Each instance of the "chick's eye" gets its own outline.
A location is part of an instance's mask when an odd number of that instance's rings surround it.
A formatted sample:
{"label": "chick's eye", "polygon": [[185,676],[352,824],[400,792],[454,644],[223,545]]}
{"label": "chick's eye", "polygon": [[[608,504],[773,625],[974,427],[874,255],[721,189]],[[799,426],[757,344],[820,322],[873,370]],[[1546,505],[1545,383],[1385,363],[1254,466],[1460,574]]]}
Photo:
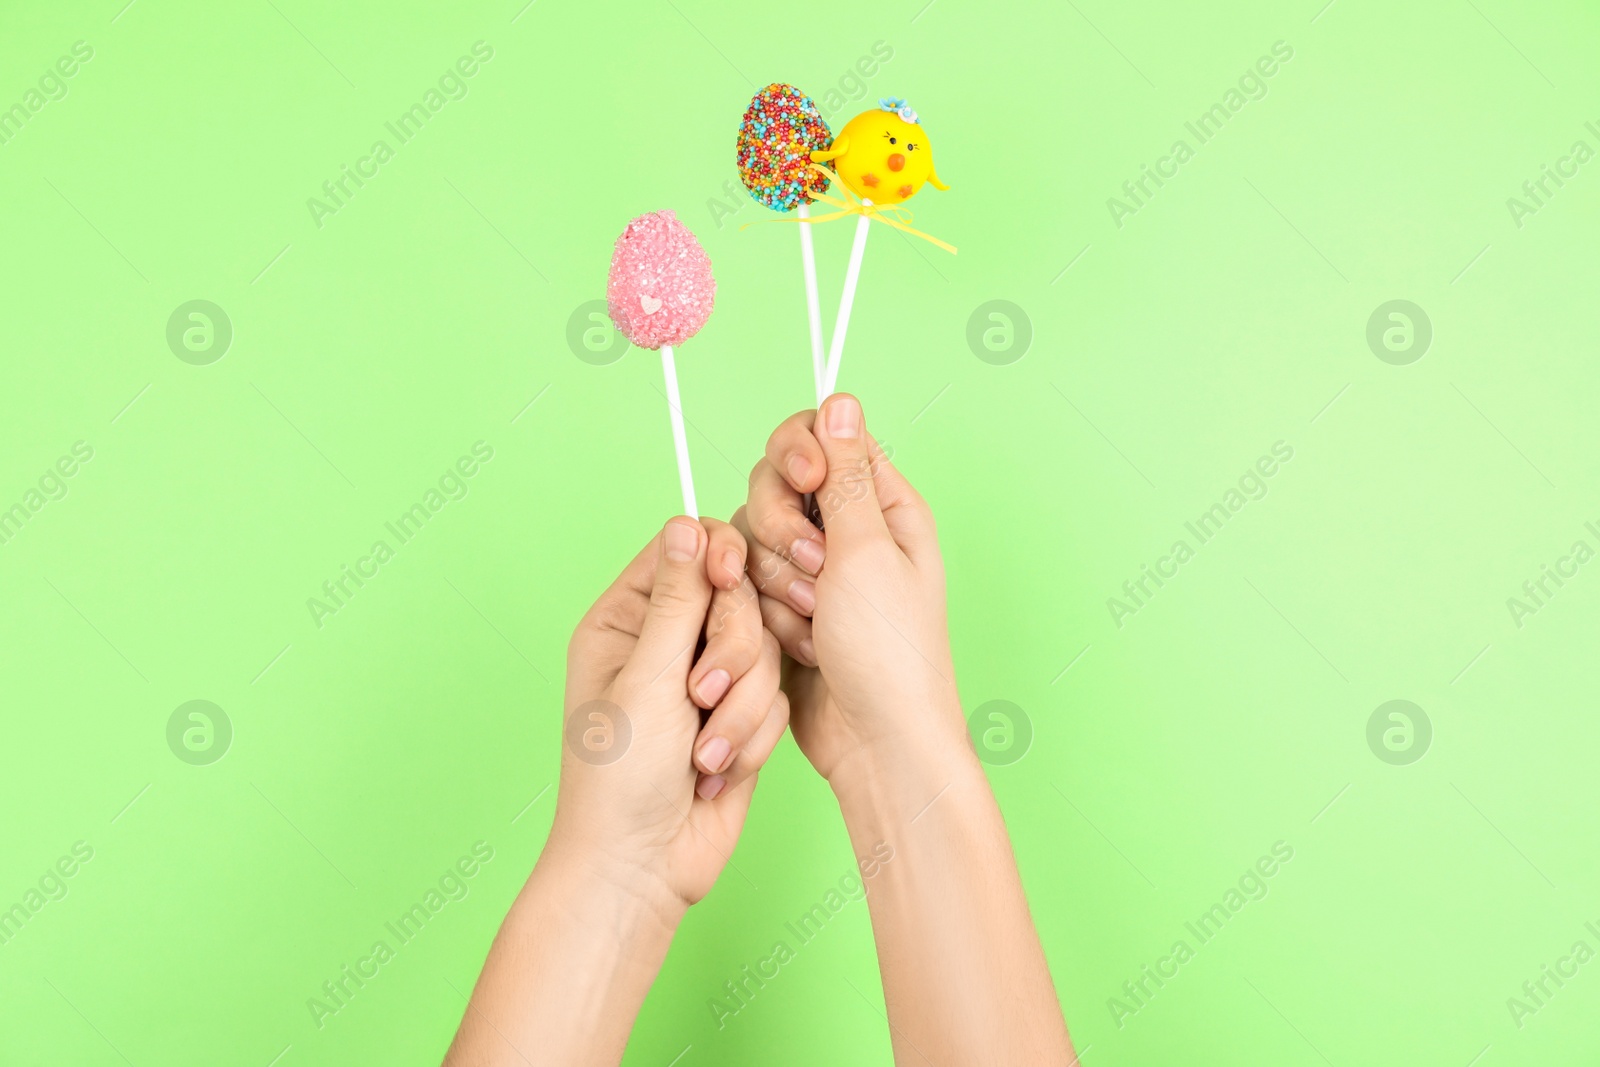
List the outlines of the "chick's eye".
{"label": "chick's eye", "polygon": [[908,151],[913,151],[917,149],[918,145],[914,143],[908,143],[907,148]]}

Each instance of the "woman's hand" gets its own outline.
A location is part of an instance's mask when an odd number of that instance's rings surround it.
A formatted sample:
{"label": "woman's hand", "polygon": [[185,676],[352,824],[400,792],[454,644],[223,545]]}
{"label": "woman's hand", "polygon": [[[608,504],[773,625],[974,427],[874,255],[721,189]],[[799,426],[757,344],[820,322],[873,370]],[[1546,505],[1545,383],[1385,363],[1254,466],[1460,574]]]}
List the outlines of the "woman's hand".
{"label": "woman's hand", "polygon": [[[739,552],[738,538],[725,525],[706,519],[712,534],[692,519],[676,518],[644,549],[580,621],[568,649],[565,737],[557,812],[546,851],[583,855],[626,884],[661,888],[669,901],[692,905],[708,892],[738,840],[758,771],[780,739],[788,720],[787,700],[779,691],[778,643],[761,625],[756,595],[748,580],[730,570],[726,552]],[[715,589],[707,572],[717,575],[725,588]],[[702,727],[701,707],[713,709]],[[695,655],[704,632],[705,653]]]}
{"label": "woman's hand", "polygon": [[[734,520],[751,538],[751,574],[760,591],[767,624],[794,659],[784,683],[794,702],[792,729],[798,744],[835,792],[856,855],[884,856],[868,895],[896,1063],[1076,1064],[1022,889],[1002,817],[969,740],[956,688],[947,633],[943,568],[929,508],[869,438],[855,398],[836,394],[814,415],[802,412],[779,427],[752,477],[749,504]],[[801,494],[814,490],[826,534],[805,519]]]}
{"label": "woman's hand", "polygon": [[778,690],[780,653],[776,641],[761,628],[754,589],[743,576],[743,539],[722,523],[675,518],[642,550],[579,623],[568,649],[564,752],[555,820],[538,863],[500,928],[445,1064],[455,1067],[541,1063],[618,1063],[632,1026],[686,908],[708,893],[731,853],[744,822],[756,777],[787,723],[787,700]]}
{"label": "woman's hand", "polygon": [[[831,782],[847,762],[890,762],[909,751],[970,752],[955,683],[947,631],[943,566],[930,509],[867,434],[859,402],[844,393],[829,398],[818,412],[802,411],[781,424],[768,441],[765,456],[752,473],[749,501],[733,520],[750,542],[749,573],[761,595],[763,618],[792,660],[784,686],[793,701],[792,729],[798,744],[818,771]],[[826,534],[804,514],[802,494],[814,492]]]}

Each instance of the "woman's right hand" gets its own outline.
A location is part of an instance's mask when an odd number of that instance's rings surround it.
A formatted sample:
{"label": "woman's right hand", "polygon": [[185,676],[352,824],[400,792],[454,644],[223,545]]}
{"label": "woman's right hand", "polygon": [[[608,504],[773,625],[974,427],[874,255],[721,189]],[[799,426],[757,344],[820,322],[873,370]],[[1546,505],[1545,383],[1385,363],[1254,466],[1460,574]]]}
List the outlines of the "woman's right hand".
{"label": "woman's right hand", "polygon": [[[947,629],[943,563],[929,506],[887,459],[866,430],[861,408],[855,397],[837,393],[817,411],[802,411],[781,424],[768,441],[765,456],[751,474],[749,502],[733,519],[749,543],[748,572],[760,593],[763,620],[787,653],[785,688],[791,698],[791,731],[815,769],[837,787],[836,776],[847,767],[888,765],[914,752],[972,758],[955,683]],[[826,533],[807,520],[802,497],[814,492]]]}

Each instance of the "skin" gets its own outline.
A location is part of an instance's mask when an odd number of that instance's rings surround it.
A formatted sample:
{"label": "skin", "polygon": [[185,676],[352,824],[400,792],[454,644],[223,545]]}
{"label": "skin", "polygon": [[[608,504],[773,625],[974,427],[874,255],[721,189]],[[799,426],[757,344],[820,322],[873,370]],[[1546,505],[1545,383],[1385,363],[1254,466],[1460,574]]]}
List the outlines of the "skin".
{"label": "skin", "polygon": [[[798,413],[777,428],[752,476],[749,500],[734,521],[750,538],[749,572],[762,594],[762,615],[789,655],[784,686],[792,701],[791,730],[802,751],[835,792],[857,855],[882,840],[896,850],[874,879],[868,896],[897,1064],[1076,1063],[997,805],[968,739],[948,641],[943,567],[929,506],[886,459],[868,434],[856,398],[836,394],[817,412]],[[801,498],[814,491],[826,533],[806,520]]]}
{"label": "skin", "polygon": [[[787,699],[778,691],[780,656],[776,640],[761,630],[747,581],[729,579],[721,556],[737,539],[727,528],[710,533],[693,519],[676,518],[642,550],[579,623],[568,649],[566,715],[600,700],[624,709],[631,731],[630,745],[613,763],[580,759],[581,746],[564,746],[556,815],[544,850],[495,939],[445,1063],[449,1067],[543,1063],[618,1063],[641,1004],[687,908],[708,894],[737,842],[760,769],[787,726]],[[737,641],[756,634],[747,668],[736,674],[702,730],[701,710],[689,696],[692,679],[745,662]],[[718,599],[728,608],[718,634],[691,671],[696,645],[713,620]],[[731,742],[728,758],[709,768],[700,761],[707,741],[720,737]],[[722,667],[700,670],[716,644]]]}
{"label": "skin", "polygon": [[880,109],[864,112],[849,121],[828,149],[811,153],[813,161],[831,164],[836,173],[859,196],[881,205],[900,203],[914,195],[926,182],[941,190],[949,189],[935,173],[928,136],[921,125],[908,123],[897,114]]}
{"label": "skin", "polygon": [[[667,524],[584,616],[569,645],[565,712],[579,727],[619,727],[624,711],[632,736],[619,758],[604,763],[567,733],[555,819],[540,859],[498,932],[445,1066],[620,1062],[634,1019],[686,910],[708,893],[738,840],[759,771],[788,725],[803,752],[836,792],[856,856],[879,856],[868,896],[897,1064],[1076,1064],[1021,886],[1001,815],[967,737],[947,634],[943,565],[929,508],[868,436],[858,402],[842,395],[786,421],[772,436],[733,526],[678,517]],[[827,534],[807,520],[800,495],[814,491]]]}

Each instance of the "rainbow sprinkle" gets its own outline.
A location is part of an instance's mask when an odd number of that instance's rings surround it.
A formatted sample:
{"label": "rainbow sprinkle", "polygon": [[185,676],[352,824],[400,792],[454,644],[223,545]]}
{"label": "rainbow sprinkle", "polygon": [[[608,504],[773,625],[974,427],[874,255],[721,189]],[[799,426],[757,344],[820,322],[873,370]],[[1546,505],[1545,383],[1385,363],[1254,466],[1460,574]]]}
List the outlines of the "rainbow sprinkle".
{"label": "rainbow sprinkle", "polygon": [[813,194],[827,191],[828,179],[810,168],[810,152],[829,148],[834,137],[812,99],[790,84],[774,83],[757,93],[744,114],[737,141],[737,163],[741,179],[755,200],[772,209],[787,212],[812,199]]}

